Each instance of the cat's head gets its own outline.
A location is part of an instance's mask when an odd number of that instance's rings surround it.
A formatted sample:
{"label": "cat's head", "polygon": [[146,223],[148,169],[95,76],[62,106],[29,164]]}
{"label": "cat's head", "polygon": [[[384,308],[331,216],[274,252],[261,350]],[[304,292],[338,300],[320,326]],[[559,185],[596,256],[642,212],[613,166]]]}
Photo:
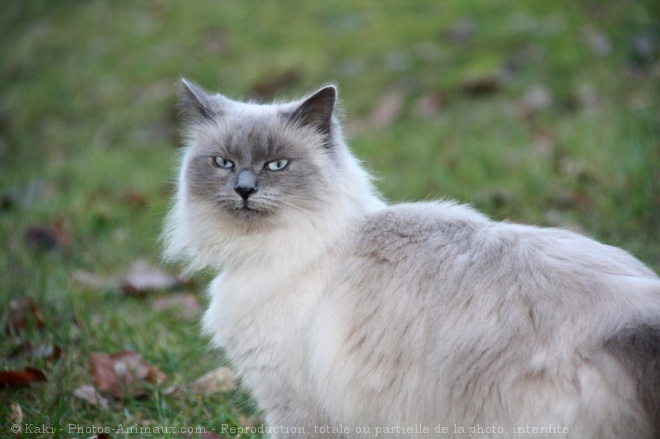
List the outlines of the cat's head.
{"label": "cat's head", "polygon": [[220,95],[211,95],[195,85],[183,80],[181,94],[181,107],[187,121],[187,131],[190,139],[183,177],[187,187],[187,196],[213,207],[214,213],[220,219],[236,226],[253,229],[282,222],[303,211],[308,214],[318,209],[332,184],[333,153],[333,137],[337,128],[332,120],[337,90],[332,86],[325,87],[297,104],[261,105],[236,102]]}
{"label": "cat's head", "polygon": [[327,86],[298,101],[266,105],[238,102],[218,94],[212,95],[190,82],[181,80],[180,106],[186,122],[187,146],[184,151],[175,206],[168,218],[166,234],[169,256],[180,257],[173,253],[188,253],[186,260],[203,253],[221,241],[220,236],[242,236],[280,227],[301,228],[302,224],[315,220],[326,221],[350,204],[350,199],[367,198],[372,194],[368,176],[362,171],[342,140],[340,128],[334,115],[337,93],[335,86]]}

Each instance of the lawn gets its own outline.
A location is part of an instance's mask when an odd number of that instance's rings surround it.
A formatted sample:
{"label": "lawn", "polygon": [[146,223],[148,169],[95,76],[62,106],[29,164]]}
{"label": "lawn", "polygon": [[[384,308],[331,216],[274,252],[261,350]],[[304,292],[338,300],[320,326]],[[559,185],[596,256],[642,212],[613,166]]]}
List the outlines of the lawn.
{"label": "lawn", "polygon": [[[448,1],[384,2],[214,1],[90,2],[34,0],[5,0],[0,7],[0,262],[0,371],[23,371],[28,385],[0,388],[0,437],[88,437],[100,431],[110,437],[227,437],[227,427],[259,425],[259,416],[247,393],[227,387],[206,393],[195,381],[224,364],[221,352],[210,351],[197,321],[206,303],[204,288],[212,273],[203,273],[181,283],[176,279],[180,267],[161,264],[159,234],[170,201],[179,140],[176,105],[177,80],[182,76],[230,97],[263,100],[298,97],[326,83],[338,84],[345,129],[354,151],[378,178],[377,184],[389,201],[449,198],[469,203],[496,219],[569,228],[628,250],[654,269],[660,271],[660,5],[651,1]],[[81,386],[103,387],[98,359],[123,351],[137,352],[148,375],[134,386],[99,390],[107,404],[79,397]]]}

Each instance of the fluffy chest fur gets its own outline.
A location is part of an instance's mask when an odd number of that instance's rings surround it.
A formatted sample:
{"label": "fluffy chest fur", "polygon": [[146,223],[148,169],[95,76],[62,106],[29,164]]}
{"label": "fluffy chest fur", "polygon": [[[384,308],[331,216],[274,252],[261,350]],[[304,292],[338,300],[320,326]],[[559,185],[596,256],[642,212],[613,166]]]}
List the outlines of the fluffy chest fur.
{"label": "fluffy chest fur", "polygon": [[[285,410],[292,401],[311,410],[315,403],[310,383],[309,333],[319,301],[325,292],[343,257],[345,237],[328,242],[316,233],[302,233],[298,228],[297,233],[277,232],[260,238],[260,244],[252,254],[244,258],[244,263],[229,267],[209,285],[210,306],[204,316],[203,327],[217,346],[223,348],[245,384],[267,413],[274,414]],[[282,395],[288,395],[288,400],[283,400]],[[323,247],[323,252],[314,250]],[[297,423],[305,422],[300,418]]]}

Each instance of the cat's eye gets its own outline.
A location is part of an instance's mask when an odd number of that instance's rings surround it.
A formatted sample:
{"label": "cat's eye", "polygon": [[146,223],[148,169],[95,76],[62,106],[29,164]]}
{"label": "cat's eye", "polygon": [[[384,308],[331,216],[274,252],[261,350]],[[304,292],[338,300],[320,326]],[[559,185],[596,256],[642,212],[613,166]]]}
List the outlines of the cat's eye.
{"label": "cat's eye", "polygon": [[280,160],[275,160],[267,163],[266,166],[269,170],[274,171],[279,171],[283,169],[287,166],[288,162],[288,160],[284,159],[278,159]]}
{"label": "cat's eye", "polygon": [[231,169],[234,165],[235,164],[231,161],[218,156],[214,157],[214,162],[219,168],[226,169]]}

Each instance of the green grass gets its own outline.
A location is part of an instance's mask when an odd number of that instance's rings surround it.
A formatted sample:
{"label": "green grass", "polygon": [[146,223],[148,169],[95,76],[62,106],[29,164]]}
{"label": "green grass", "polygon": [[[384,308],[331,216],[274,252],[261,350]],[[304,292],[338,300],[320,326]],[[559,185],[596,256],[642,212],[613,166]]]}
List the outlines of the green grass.
{"label": "green grass", "polygon": [[[30,328],[0,338],[0,363],[5,371],[29,366],[43,369],[49,381],[20,389],[0,389],[0,436],[10,436],[10,402],[21,405],[24,422],[65,428],[54,436],[68,438],[67,425],[118,427],[150,422],[154,425],[218,429],[222,423],[241,423],[255,412],[247,395],[237,392],[206,397],[191,394],[184,386],[222,362],[221,354],[210,352],[196,321],[179,319],[171,313],[152,311],[152,302],[166,292],[142,298],[124,297],[111,288],[88,288],[73,280],[77,269],[106,276],[123,274],[136,258],[159,261],[159,230],[171,196],[178,137],[175,106],[176,82],[181,75],[234,97],[250,97],[260,83],[274,97],[295,97],[329,81],[338,83],[354,151],[379,178],[378,185],[390,201],[453,198],[472,204],[497,219],[574,228],[607,243],[627,249],[655,269],[660,270],[660,117],[658,101],[660,27],[654,2],[537,1],[425,2],[271,2],[239,1],[69,2],[6,0],[0,8],[0,108],[0,305],[4,311],[14,297],[31,296],[43,315],[44,329]],[[89,353],[133,349],[168,375],[167,385],[183,385],[182,392],[167,395],[156,385],[148,398],[113,401],[106,411],[71,396],[76,387],[89,383]],[[58,224],[68,233],[70,243],[47,251],[27,244],[27,227]],[[57,361],[9,356],[18,341],[56,344],[65,351]],[[394,121],[380,128],[368,121],[382,96],[393,89],[403,99]],[[533,87],[542,87],[552,100],[533,111],[525,111],[523,100]],[[440,110],[429,117],[418,117],[417,102],[431,93],[440,97]],[[492,93],[474,94],[465,91],[466,84],[496,79]],[[209,276],[200,276],[189,288],[205,303],[204,286]],[[287,76],[283,87],[272,86],[272,78]],[[468,23],[467,37],[458,35],[459,23]],[[639,39],[651,43],[648,54],[639,48]],[[47,437],[51,434],[27,434],[23,437]],[[146,201],[132,203],[132,194]]]}

